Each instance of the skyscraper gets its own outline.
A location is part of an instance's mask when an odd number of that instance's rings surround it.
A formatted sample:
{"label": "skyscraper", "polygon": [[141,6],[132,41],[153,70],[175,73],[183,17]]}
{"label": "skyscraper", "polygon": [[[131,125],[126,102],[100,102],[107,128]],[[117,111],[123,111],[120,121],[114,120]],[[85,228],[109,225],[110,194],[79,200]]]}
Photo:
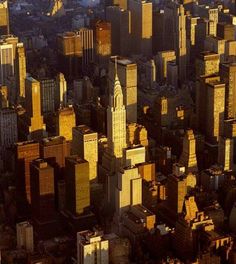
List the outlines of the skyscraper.
{"label": "skyscraper", "polygon": [[27,77],[26,79],[25,86],[25,104],[26,108],[25,125],[25,131],[28,139],[35,139],[44,137],[47,135],[46,131],[46,127],[43,121],[43,117],[41,114],[41,105],[40,88],[40,84],[38,81],[31,77]]}
{"label": "skyscraper", "polygon": [[66,107],[67,103],[67,83],[63,74],[61,73],[59,73],[56,78],[56,82],[55,97],[55,109],[58,110],[61,106]]}
{"label": "skyscraper", "polygon": [[[110,92],[114,89],[113,84],[114,86],[114,81],[113,81],[115,77],[116,71],[122,88],[123,95],[125,108],[126,108],[126,118],[127,122],[132,123],[136,123],[137,121],[137,64],[130,60],[124,57],[112,57],[109,62],[109,74],[108,72],[109,80],[108,78],[109,86],[109,90]],[[117,68],[116,66],[115,64],[117,64]]]}
{"label": "skyscraper", "polygon": [[0,35],[5,35],[9,34],[9,20],[8,5],[8,1],[6,0],[1,0],[0,3]]}
{"label": "skyscraper", "polygon": [[140,0],[130,0],[129,3],[129,9],[131,12],[131,28],[132,46],[133,48],[135,53],[142,54],[148,56],[152,55],[152,3],[145,0],[146,1]]}
{"label": "skyscraper", "polygon": [[112,54],[114,55],[129,56],[131,49],[130,41],[131,27],[131,13],[129,10],[125,10],[118,6],[108,6],[106,10],[106,18],[110,23],[111,21],[111,28]]}
{"label": "skyscraper", "polygon": [[22,42],[17,44],[16,61],[16,79],[18,87],[18,93],[17,95],[24,98],[25,96],[25,87],[26,69],[26,61],[25,50]]}
{"label": "skyscraper", "polygon": [[82,158],[89,162],[89,178],[90,182],[96,181],[97,179],[97,173],[98,151],[98,137],[97,133],[91,130],[88,126],[84,125],[79,125],[81,126],[74,127],[72,132],[73,136],[72,145],[72,150],[73,154],[77,154],[78,155]]}
{"label": "skyscraper", "polygon": [[16,224],[17,242],[17,247],[20,249],[25,248],[28,252],[33,253],[34,249],[34,240],[33,231],[33,227],[29,222],[25,221],[25,222],[18,223]]}
{"label": "skyscraper", "polygon": [[179,162],[181,165],[185,166],[187,172],[196,172],[198,171],[196,155],[196,142],[194,134],[192,130],[190,129],[186,131],[183,141],[183,149]]}
{"label": "skyscraper", "polygon": [[30,165],[31,196],[32,218],[38,223],[43,223],[55,221],[55,202],[54,179],[54,169],[45,160],[41,159],[37,159],[32,161]]}
{"label": "skyscraper", "polygon": [[44,114],[53,113],[55,110],[55,96],[56,84],[54,79],[46,78],[40,80],[40,88],[41,106],[42,114]]}
{"label": "skyscraper", "polygon": [[66,157],[66,173],[65,177],[66,189],[66,208],[69,213],[73,215],[78,215],[83,214],[86,209],[90,206],[90,196],[89,173],[89,163],[76,155]]}
{"label": "skyscraper", "polygon": [[7,77],[9,76],[13,76],[14,74],[14,49],[13,44],[8,43],[2,40],[2,42],[0,39],[0,83],[2,84],[6,84]]}

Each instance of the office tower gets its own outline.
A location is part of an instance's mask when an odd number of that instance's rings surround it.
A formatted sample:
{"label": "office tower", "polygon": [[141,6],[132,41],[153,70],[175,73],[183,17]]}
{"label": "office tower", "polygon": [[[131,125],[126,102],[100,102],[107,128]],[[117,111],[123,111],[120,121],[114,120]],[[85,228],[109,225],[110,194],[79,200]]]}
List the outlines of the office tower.
{"label": "office tower", "polygon": [[40,80],[40,88],[41,102],[42,114],[53,113],[55,110],[55,94],[56,84],[54,79],[45,78]]}
{"label": "office tower", "polygon": [[206,99],[206,131],[206,139],[213,144],[217,142],[218,142],[220,135],[222,135],[223,131],[224,112],[225,108],[225,84],[221,82],[216,81],[214,82],[210,82],[207,84]]}
{"label": "office tower", "polygon": [[55,97],[55,108],[56,110],[60,108],[61,106],[66,107],[67,105],[67,83],[63,74],[61,73],[59,73],[56,78],[56,82]]}
{"label": "office tower", "polygon": [[89,68],[89,66],[94,60],[94,45],[93,30],[91,29],[86,28],[82,28],[78,31],[81,36],[82,48],[83,53],[82,64],[82,68],[83,72],[88,72]]}
{"label": "office tower", "polygon": [[157,78],[159,81],[163,81],[166,80],[167,76],[167,63],[169,62],[176,61],[176,58],[175,51],[170,50],[168,51],[161,51],[157,53],[155,60],[156,60],[157,70]]}
{"label": "office tower", "polygon": [[136,123],[137,121],[137,64],[128,59],[121,57],[111,57],[110,61],[109,62],[109,71],[108,75],[109,89],[110,93],[113,89],[113,85],[116,72],[117,70],[117,74],[122,88],[123,97],[124,99],[124,103],[126,110],[126,118],[127,122],[132,123]]}
{"label": "office tower", "polygon": [[72,106],[68,106],[70,107],[67,107],[59,109],[58,110],[56,113],[55,121],[56,131],[56,135],[65,137],[66,140],[72,140],[72,128],[76,126],[75,112]]}
{"label": "office tower", "polygon": [[144,163],[146,160],[146,150],[144,146],[138,145],[139,146],[134,146],[130,148],[128,148],[124,150],[123,158],[124,162],[123,160],[124,167],[134,166],[138,164]]}
{"label": "office tower", "polygon": [[90,196],[89,173],[89,163],[76,155],[66,157],[65,163],[65,167],[66,175],[65,173],[66,193],[66,208],[69,213],[73,215],[79,215],[84,213],[86,209],[90,206]]}
{"label": "office tower", "polygon": [[109,105],[107,109],[107,127],[108,149],[108,153],[112,156],[114,156],[116,160],[116,164],[112,164],[117,168],[121,167],[120,166],[123,155],[123,151],[126,147],[126,110],[123,101],[123,95],[121,85],[116,73],[113,88],[110,94],[109,99]]}
{"label": "office tower", "polygon": [[114,55],[129,56],[131,49],[130,45],[131,23],[131,14],[129,10],[122,9],[121,7],[117,6],[108,6],[106,10],[106,18],[111,24],[111,28],[112,54]]}
{"label": "office tower", "polygon": [[138,0],[130,0],[129,3],[129,9],[131,13],[131,32],[133,52],[138,54],[142,54],[146,56],[151,56],[152,54],[152,3],[150,2]]}
{"label": "office tower", "polygon": [[31,199],[30,180],[30,162],[35,159],[39,158],[40,155],[39,150],[39,143],[37,143],[33,141],[25,141],[27,142],[23,142],[17,143],[15,145],[15,171],[17,175],[16,180],[17,192],[18,192],[20,196],[26,197],[29,203],[30,203]]}
{"label": "office tower", "polygon": [[217,24],[219,20],[219,11],[217,7],[210,7],[206,5],[198,5],[197,8],[198,9],[197,11],[199,16],[208,19],[210,24],[209,29],[209,35],[211,35],[216,36],[217,32]]}
{"label": "office tower", "polygon": [[164,17],[165,15],[164,10],[156,9],[154,9],[153,12],[153,34],[152,38],[153,42],[152,41],[153,55],[158,54],[156,53],[165,49],[164,42]]}
{"label": "office tower", "polygon": [[167,62],[167,84],[172,86],[176,88],[178,87],[178,66],[176,62],[174,61],[169,61],[171,62]]}
{"label": "office tower", "polygon": [[76,32],[64,32],[66,33],[58,34],[57,42],[57,46],[59,62],[60,70],[65,76],[67,80],[71,80],[78,77],[81,73],[82,69],[82,60],[83,52],[82,48],[81,35]]}
{"label": "office tower", "polygon": [[27,250],[28,252],[33,253],[34,249],[34,240],[33,227],[29,222],[25,221],[26,222],[21,222],[16,224],[17,242],[17,248],[21,249],[23,248]]}
{"label": "office tower", "polygon": [[13,44],[7,42],[1,39],[0,42],[0,83],[2,84],[6,84],[7,77],[15,75],[14,74],[14,49]]}
{"label": "office tower", "polygon": [[224,63],[220,65],[220,74],[222,81],[226,84],[225,95],[225,119],[236,118],[236,64],[232,63]]}
{"label": "office tower", "polygon": [[18,92],[17,94],[20,98],[25,97],[25,87],[26,69],[26,61],[25,50],[22,42],[17,44],[16,59],[16,80],[18,88]]}
{"label": "office tower", "polygon": [[108,61],[111,54],[111,24],[112,23],[101,20],[99,20],[95,22],[94,27],[95,48],[96,60],[99,66],[107,68]]}
{"label": "office tower", "polygon": [[121,217],[123,213],[128,211],[129,210],[131,206],[135,205],[142,204],[142,179],[140,175],[139,176],[138,168],[136,167],[131,167],[123,169],[122,169],[118,172],[117,177],[117,185],[115,191],[116,213],[119,218]]}
{"label": "office tower", "polygon": [[108,264],[109,262],[109,241],[105,239],[101,233],[96,231],[92,232],[88,230],[84,231],[82,231],[77,233],[77,263],[80,264],[87,264],[85,263],[94,264]]}
{"label": "office tower", "polygon": [[34,221],[38,224],[48,223],[54,221],[55,221],[55,212],[54,177],[54,169],[45,160],[41,159],[37,159],[32,161],[30,165],[31,199],[32,217]]}
{"label": "office tower", "polygon": [[232,170],[233,166],[233,162],[234,146],[233,139],[224,137],[220,137],[219,139],[218,150],[218,162],[223,168],[226,171]]}
{"label": "office tower", "polygon": [[81,79],[76,79],[78,80],[74,80],[73,83],[73,90],[74,100],[74,104],[81,104],[81,103],[83,99],[83,80]]}
{"label": "office tower", "polygon": [[58,136],[54,137],[44,138],[40,143],[40,157],[42,157],[44,159],[55,158],[56,163],[58,164],[59,168],[61,168],[65,167],[65,157],[69,156],[71,147],[70,146],[70,142],[66,141],[66,139],[62,136]]}
{"label": "office tower", "polygon": [[180,164],[177,163],[173,165],[173,173],[167,177],[167,201],[168,207],[172,214],[176,217],[177,214],[182,213],[184,204],[184,200],[187,193],[187,184],[185,176],[184,178],[185,168]]}
{"label": "office tower", "polygon": [[8,1],[6,0],[1,0],[0,3],[0,35],[5,35],[9,34],[9,18],[8,5]]}
{"label": "office tower", "polygon": [[219,54],[220,56],[220,62],[224,62],[225,58],[226,45],[226,41],[225,39],[221,39],[217,37],[211,36],[207,36],[204,42],[204,47],[205,51],[211,51]]}
{"label": "office tower", "polygon": [[97,133],[91,130],[88,126],[84,125],[79,125],[81,126],[74,127],[72,130],[72,153],[75,154],[89,162],[89,178],[90,182],[93,182],[97,180],[97,173],[98,151],[98,137]]}
{"label": "office tower", "polygon": [[221,22],[223,23],[218,23],[217,26],[217,37],[218,37],[225,40],[231,41],[235,40],[235,28],[233,24],[229,24],[225,23]]}
{"label": "office tower", "polygon": [[175,50],[177,59],[179,74],[179,80],[184,81],[186,77],[187,50],[186,35],[186,16],[184,6],[175,2],[170,2],[165,8],[165,27],[164,31],[165,37],[165,41],[164,46],[165,44],[166,49]]}
{"label": "office tower", "polygon": [[0,148],[1,152],[12,146],[13,146],[13,144],[17,142],[17,115],[15,109],[9,108],[4,108],[0,110]]}
{"label": "office tower", "polygon": [[220,61],[219,58],[219,54],[213,53],[214,52],[209,52],[205,51],[207,52],[201,52],[196,60],[196,76],[197,80],[196,87],[196,103],[197,121],[198,129],[203,133],[205,133],[206,117],[206,99],[207,97],[206,92],[207,90],[205,85],[211,81],[219,80],[220,79],[218,75],[219,71],[219,65]]}
{"label": "office tower", "polygon": [[186,131],[183,141],[183,150],[180,158],[179,163],[185,166],[187,172],[196,172],[198,171],[196,155],[196,140],[193,131],[190,129]]}
{"label": "office tower", "polygon": [[9,105],[9,100],[8,87],[4,85],[0,85],[0,109],[7,108]]}
{"label": "office tower", "polygon": [[148,137],[146,128],[144,126],[134,123],[129,123],[131,124],[127,124],[127,147],[131,147],[137,145],[141,145],[147,147],[148,147]]}
{"label": "office tower", "polygon": [[40,84],[38,81],[31,77],[27,77],[25,81],[25,107],[26,111],[25,124],[25,131],[28,140],[32,139],[36,139],[44,137],[47,135],[46,131],[46,127],[43,121],[43,117],[41,114],[41,101]]}

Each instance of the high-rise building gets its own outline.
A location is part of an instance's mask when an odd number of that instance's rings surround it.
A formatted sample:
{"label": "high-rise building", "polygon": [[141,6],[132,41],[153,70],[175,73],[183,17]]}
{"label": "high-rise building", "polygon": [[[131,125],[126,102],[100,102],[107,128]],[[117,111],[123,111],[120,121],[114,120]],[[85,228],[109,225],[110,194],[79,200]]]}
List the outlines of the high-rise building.
{"label": "high-rise building", "polygon": [[138,0],[130,0],[129,3],[129,9],[131,13],[131,30],[132,44],[133,50],[135,53],[142,54],[148,56],[152,55],[152,3],[145,0],[146,1]]}
{"label": "high-rise building", "polygon": [[13,44],[5,42],[4,40],[0,40],[0,83],[2,84],[6,84],[7,77],[9,76],[13,76],[14,74],[14,49]]}
{"label": "high-rise building", "polygon": [[61,168],[65,167],[65,157],[69,156],[70,154],[70,142],[66,141],[66,139],[62,136],[55,136],[57,137],[52,137],[44,138],[40,143],[40,157],[44,158],[42,159],[54,158],[60,169]]}
{"label": "high-rise building", "polygon": [[67,83],[63,74],[61,73],[59,73],[56,78],[56,82],[55,97],[55,108],[56,110],[60,108],[61,107],[66,107],[67,105]]}
{"label": "high-rise building", "polygon": [[118,181],[117,182],[117,186],[115,190],[115,191],[116,213],[118,217],[121,217],[123,213],[128,211],[132,205],[142,204],[142,179],[138,171],[137,167],[129,167],[119,171],[117,177]]}
{"label": "high-rise building", "polygon": [[218,163],[222,166],[225,171],[229,171],[232,170],[233,166],[234,143],[232,138],[221,137],[219,138],[218,151]]}
{"label": "high-rise building", "polygon": [[0,3],[0,35],[5,35],[9,34],[9,18],[8,5],[8,1],[6,0],[1,0]]}
{"label": "high-rise building", "polygon": [[99,20],[95,22],[94,26],[95,50],[96,60],[99,65],[106,68],[108,63],[109,58],[111,55],[111,23],[106,21],[100,20]]}
{"label": "high-rise building", "polygon": [[55,96],[56,84],[54,79],[45,78],[40,80],[40,86],[41,108],[42,114],[53,113],[55,110]]}
{"label": "high-rise building", "polygon": [[35,159],[39,158],[40,155],[39,150],[39,143],[37,143],[33,141],[27,141],[25,142],[16,143],[15,146],[15,171],[17,175],[16,179],[16,183],[17,191],[18,192],[20,196],[27,198],[27,199],[30,204],[31,199],[30,178],[30,162]]}
{"label": "high-rise building", "polygon": [[225,108],[225,84],[221,82],[215,81],[216,82],[211,82],[207,84],[207,89],[206,96],[207,94],[206,103],[206,135],[208,141],[209,139],[209,142],[214,143],[218,142],[220,135],[222,135],[223,131],[224,112]]}
{"label": "high-rise building", "polygon": [[236,118],[236,64],[234,63],[224,63],[220,65],[220,75],[222,79],[222,81],[226,84],[225,93],[225,119]]}
{"label": "high-rise building", "polygon": [[26,69],[26,60],[25,51],[24,47],[22,43],[18,43],[17,45],[16,62],[16,81],[18,86],[18,90],[17,95],[24,98],[25,96],[25,87]]}
{"label": "high-rise building", "polygon": [[54,169],[45,160],[41,159],[37,159],[32,161],[30,165],[31,189],[31,198],[32,218],[37,222],[42,223],[54,221],[55,217],[55,212],[54,177]]}
{"label": "high-rise building", "polygon": [[82,231],[77,233],[77,263],[80,264],[108,264],[109,262],[109,241],[103,238],[103,235],[97,231],[93,232],[86,230],[87,231]]}
{"label": "high-rise building", "polygon": [[25,123],[25,134],[27,135],[27,139],[29,140],[34,139],[45,137],[47,135],[46,131],[46,127],[43,121],[43,117],[41,114],[41,101],[40,84],[38,81],[31,77],[27,77],[25,83],[25,106],[26,110]]}
{"label": "high-rise building", "polygon": [[136,123],[137,121],[137,64],[128,59],[121,57],[111,57],[111,58],[109,62],[109,72],[108,76],[109,88],[109,92],[111,93],[114,87],[113,87],[116,71],[122,88],[124,103],[126,110],[126,121],[130,123]]}
{"label": "high-rise building", "polygon": [[165,42],[164,46],[168,49],[173,50],[175,50],[177,59],[179,74],[179,79],[181,80],[185,80],[186,76],[187,51],[186,34],[186,17],[185,10],[183,5],[176,2],[171,2],[166,5],[165,10],[165,26],[164,30],[165,38]]}
{"label": "high-rise building", "polygon": [[167,63],[172,61],[176,61],[176,58],[175,51],[171,50],[167,51],[163,51],[159,52],[158,53],[156,57],[157,71],[158,80],[160,81],[162,81],[166,80],[167,76]]}
{"label": "high-rise building", "polygon": [[75,112],[72,106],[70,106],[68,107],[60,108],[56,113],[55,121],[56,131],[56,135],[65,137],[66,140],[72,140],[72,128],[76,126]]}
{"label": "high-rise building", "polygon": [[17,115],[15,109],[9,108],[4,108],[0,110],[0,150],[1,152],[12,146],[13,146],[13,144],[17,142]]}
{"label": "high-rise building", "polygon": [[108,6],[106,10],[106,18],[111,24],[111,28],[112,54],[114,55],[129,56],[131,49],[130,43],[131,25],[131,14],[129,10],[122,9],[121,7],[117,6]]}
{"label": "high-rise building", "polygon": [[76,155],[66,157],[65,163],[66,173],[65,177],[66,189],[66,208],[69,213],[73,215],[79,215],[84,213],[86,209],[90,206],[90,196],[89,173],[89,163]]}
{"label": "high-rise building", "polygon": [[167,198],[168,206],[168,207],[175,217],[177,214],[182,213],[183,208],[184,204],[184,200],[187,193],[187,187],[186,178],[184,177],[185,169],[181,164],[174,164],[173,167],[173,172],[172,174],[168,176],[167,183],[167,192],[168,200]]}
{"label": "high-rise building", "polygon": [[187,172],[197,172],[198,170],[196,155],[196,141],[195,136],[192,130],[190,129],[186,131],[183,141],[183,149],[179,162],[181,165],[185,166],[185,168]]}
{"label": "high-rise building", "polygon": [[118,168],[123,155],[123,151],[126,147],[126,111],[123,100],[123,95],[121,85],[116,72],[113,87],[113,91],[111,91],[109,98],[109,105],[107,109],[107,128],[108,148],[108,152],[112,157],[113,155],[118,162]]}
{"label": "high-rise building", "polygon": [[65,74],[66,79],[71,80],[77,77],[81,74],[82,68],[82,59],[83,53],[82,48],[81,35],[76,33],[77,32],[66,32],[58,35],[57,42],[58,55],[59,59],[60,71],[64,74]]}
{"label": "high-rise building", "polygon": [[72,132],[73,136],[72,145],[72,153],[75,154],[89,162],[89,178],[90,182],[96,181],[97,179],[97,173],[98,151],[98,137],[97,133],[91,130],[88,126],[84,125],[79,125],[81,126],[74,127]]}
{"label": "high-rise building", "polygon": [[21,222],[16,224],[17,242],[17,247],[20,249],[26,249],[29,253],[33,253],[34,249],[34,240],[33,227],[29,222],[25,221],[26,222]]}
{"label": "high-rise building", "polygon": [[93,34],[93,30],[88,28],[82,28],[77,32],[81,35],[82,49],[83,53],[82,64],[82,68],[83,72],[87,72],[88,70],[89,64],[91,64],[94,60],[94,43]]}
{"label": "high-rise building", "polygon": [[222,23],[218,23],[217,26],[217,37],[221,38],[222,39],[230,41],[235,40],[235,28],[233,24]]}

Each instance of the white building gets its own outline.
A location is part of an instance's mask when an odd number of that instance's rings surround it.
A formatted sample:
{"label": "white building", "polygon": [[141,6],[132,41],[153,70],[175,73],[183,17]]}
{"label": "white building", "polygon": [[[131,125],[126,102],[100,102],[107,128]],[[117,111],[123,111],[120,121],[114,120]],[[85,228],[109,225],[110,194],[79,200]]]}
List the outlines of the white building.
{"label": "white building", "polygon": [[30,252],[33,252],[34,250],[34,244],[33,231],[33,227],[29,222],[25,221],[25,222],[18,223],[16,224],[17,238],[17,246],[19,249],[23,248]]}
{"label": "white building", "polygon": [[108,240],[104,239],[102,235],[98,232],[92,232],[88,230],[84,231],[82,231],[77,233],[77,263],[80,264],[108,264],[109,262],[109,244]]}

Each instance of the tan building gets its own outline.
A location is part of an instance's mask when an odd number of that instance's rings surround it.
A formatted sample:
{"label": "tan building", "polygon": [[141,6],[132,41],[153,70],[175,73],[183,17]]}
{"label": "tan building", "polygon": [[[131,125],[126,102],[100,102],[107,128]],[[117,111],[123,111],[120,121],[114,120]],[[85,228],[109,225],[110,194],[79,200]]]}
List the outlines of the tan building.
{"label": "tan building", "polygon": [[122,8],[118,6],[108,6],[106,10],[106,18],[111,24],[111,32],[112,50],[112,54],[115,55],[127,56],[130,54],[131,48],[130,44],[131,22],[131,15],[130,11]]}
{"label": "tan building", "polygon": [[27,77],[25,81],[25,106],[26,110],[25,123],[25,130],[27,137],[28,140],[46,137],[47,133],[46,132],[46,127],[43,121],[43,117],[41,114],[41,109],[40,84],[38,81],[31,77]]}
{"label": "tan building", "polygon": [[229,138],[221,137],[219,138],[218,151],[218,163],[223,167],[225,171],[228,171],[233,169],[233,150],[234,146],[233,143],[233,139]]}
{"label": "tan building", "polygon": [[84,125],[79,125],[81,126],[74,127],[72,130],[72,138],[73,136],[72,143],[72,153],[78,155],[89,162],[89,178],[90,182],[98,181],[97,180],[97,173],[98,151],[98,137],[97,133],[91,130],[88,126]]}
{"label": "tan building", "polygon": [[17,247],[20,249],[25,248],[28,252],[33,253],[34,249],[34,240],[33,231],[33,227],[29,222],[25,221],[26,222],[21,222],[16,224],[17,242]]}
{"label": "tan building", "polygon": [[86,231],[82,231],[77,233],[77,263],[80,264],[109,264],[109,241],[105,239],[101,233],[96,231],[94,232],[87,230]]}
{"label": "tan building", "polygon": [[117,179],[117,186],[115,190],[116,212],[118,218],[119,220],[123,213],[128,211],[129,210],[131,206],[135,205],[142,204],[142,179],[140,175],[139,176],[138,168],[136,167],[131,167],[122,170],[118,172]]}
{"label": "tan building", "polygon": [[72,140],[72,128],[76,126],[75,112],[72,106],[68,106],[70,107],[59,108],[57,112],[55,118],[56,131],[56,135],[65,137],[66,140]]}
{"label": "tan building", "polygon": [[183,150],[180,158],[179,163],[185,166],[187,172],[197,172],[198,170],[196,155],[196,141],[195,136],[192,130],[190,129],[186,131],[183,141]]}
{"label": "tan building", "polygon": [[186,16],[184,6],[175,2],[169,2],[165,7],[165,11],[164,9],[165,14],[164,29],[165,41],[164,46],[169,50],[175,50],[176,54],[177,61],[179,74],[179,79],[181,80],[185,80],[186,76],[187,53],[186,29]]}
{"label": "tan building", "polygon": [[146,161],[146,154],[145,156],[146,151],[144,146],[133,146],[135,147],[128,148],[124,150],[124,158],[123,156],[124,161],[123,163],[125,167],[134,166],[138,164],[143,163]]}
{"label": "tan building", "polygon": [[204,49],[205,51],[209,51],[217,53],[220,55],[220,61],[223,62],[224,62],[225,58],[226,42],[226,41],[227,40],[223,39],[213,36],[207,36],[204,42]]}
{"label": "tan building", "polygon": [[225,119],[234,118],[236,118],[236,64],[234,63],[225,63],[220,65],[220,74],[222,81],[226,84],[225,95]]}
{"label": "tan building", "polygon": [[129,9],[131,13],[131,32],[133,52],[138,54],[142,54],[146,56],[150,56],[152,53],[152,3],[145,0],[146,1],[138,0],[130,0],[129,3]]}
{"label": "tan building", "polygon": [[[109,62],[109,88],[110,94],[113,89],[113,85],[115,76],[117,69],[117,74],[122,88],[124,103],[126,110],[126,119],[128,123],[134,122],[135,124],[137,121],[137,64],[132,61],[126,58],[120,57],[112,57]],[[117,63],[117,67],[116,69],[115,63]]]}
{"label": "tan building", "polygon": [[67,105],[67,83],[63,74],[61,73],[59,73],[56,78],[56,82],[55,99],[55,108],[56,110],[60,108],[61,107],[66,107]]}
{"label": "tan building", "polygon": [[217,81],[215,82],[211,82],[207,84],[207,90],[206,95],[207,93],[206,104],[206,136],[206,140],[212,143],[214,143],[218,142],[220,135],[222,135],[223,131],[224,109],[225,111],[225,84],[221,82]]}
{"label": "tan building", "polygon": [[21,99],[22,96],[24,99],[25,95],[25,88],[26,70],[26,61],[25,50],[23,44],[24,43],[18,43],[17,46],[16,63],[16,82],[18,86],[18,95]]}
{"label": "tan building", "polygon": [[99,20],[95,23],[94,27],[95,49],[96,59],[99,65],[100,65],[103,67],[107,68],[108,61],[110,56],[111,56],[111,23],[106,21]]}
{"label": "tan building", "polygon": [[167,63],[172,61],[176,61],[176,58],[175,51],[171,50],[167,51],[163,51],[159,52],[158,53],[156,56],[157,74],[158,78],[156,78],[160,81],[164,81],[167,77]]}
{"label": "tan building", "polygon": [[66,199],[66,208],[68,212],[72,215],[79,215],[84,213],[86,209],[90,206],[90,196],[89,173],[89,163],[76,155],[66,157],[65,171],[66,171],[65,175]]}
{"label": "tan building", "polygon": [[8,1],[6,0],[1,0],[0,3],[0,35],[5,35],[9,34],[9,18],[8,5]]}

